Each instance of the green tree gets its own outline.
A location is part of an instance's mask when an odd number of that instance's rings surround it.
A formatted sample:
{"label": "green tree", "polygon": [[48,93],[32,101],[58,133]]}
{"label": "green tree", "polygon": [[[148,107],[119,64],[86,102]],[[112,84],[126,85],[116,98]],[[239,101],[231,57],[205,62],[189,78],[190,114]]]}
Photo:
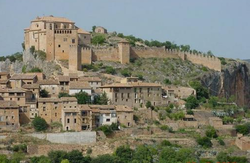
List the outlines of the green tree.
{"label": "green tree", "polygon": [[47,123],[43,118],[39,117],[35,117],[33,121],[32,120],[32,124],[36,131],[44,131],[48,128],[48,124]]}
{"label": "green tree", "polygon": [[242,134],[245,135],[249,134],[250,132],[250,123],[246,123],[242,125],[238,125],[235,127],[237,132]]}
{"label": "green tree", "polygon": [[187,109],[193,109],[199,106],[199,101],[193,96],[189,96],[186,100],[186,104],[185,105]]}
{"label": "green tree", "polygon": [[24,42],[20,45],[22,45],[23,52],[25,49],[25,43]]}
{"label": "green tree", "polygon": [[133,159],[134,161],[138,161],[144,163],[153,163],[153,157],[152,153],[148,147],[144,145],[140,145],[138,146],[137,146],[136,150],[135,150]]}
{"label": "green tree", "polygon": [[108,66],[105,68],[105,72],[109,74],[115,74],[116,72],[114,68],[110,66]]}
{"label": "green tree", "polygon": [[9,161],[6,155],[2,154],[0,154],[0,163],[9,163]]}
{"label": "green tree", "polygon": [[92,44],[96,45],[100,44],[100,45],[104,43],[105,41],[105,36],[103,35],[97,35],[93,37],[91,41]]}
{"label": "green tree", "polygon": [[62,163],[70,163],[68,159],[65,159],[60,162]]}
{"label": "green tree", "polygon": [[164,84],[169,85],[173,83],[168,79],[167,78],[164,80]]}
{"label": "green tree", "polygon": [[146,106],[146,108],[151,108],[152,106],[151,102],[149,101],[147,101]]}
{"label": "green tree", "polygon": [[196,90],[197,98],[198,100],[202,100],[203,98],[208,99],[209,97],[208,89],[202,86],[200,82],[198,81],[193,81],[189,83],[191,87],[192,87]]}
{"label": "green tree", "polygon": [[133,155],[134,151],[132,149],[131,150],[129,146],[121,146],[117,148],[115,152],[115,156],[119,157],[122,162],[125,163],[130,163],[132,160]]}
{"label": "green tree", "polygon": [[91,98],[88,94],[88,93],[82,91],[80,92],[75,94],[76,99],[77,97],[78,104],[90,104],[91,102]]}
{"label": "green tree", "polygon": [[128,68],[124,68],[126,69],[121,70],[121,74],[125,77],[129,77],[133,74],[132,73]]}
{"label": "green tree", "polygon": [[159,163],[177,163],[176,153],[175,150],[169,147],[165,147],[160,153],[159,158]]}
{"label": "green tree", "polygon": [[41,69],[37,67],[33,67],[29,72],[42,72],[42,70]]}
{"label": "green tree", "polygon": [[188,163],[189,162],[197,162],[197,161],[194,151],[191,149],[186,148],[182,148],[177,152],[176,157],[178,162]]}
{"label": "green tree", "polygon": [[65,92],[60,92],[58,95],[59,98],[64,97],[70,97],[72,96]]}
{"label": "green tree", "polygon": [[196,140],[198,144],[202,146],[203,147],[208,148],[212,147],[212,143],[210,139],[211,138],[205,137],[201,137]]}
{"label": "green tree", "polygon": [[50,151],[48,154],[48,156],[52,163],[59,163],[63,160],[67,158],[67,152],[63,151]]}
{"label": "green tree", "polygon": [[91,158],[87,156],[88,157],[85,157],[81,154],[83,153],[77,150],[74,150],[68,153],[67,154],[67,159],[68,159],[70,163],[89,163],[91,159]]}
{"label": "green tree", "polygon": [[95,32],[96,26],[92,26],[92,32]]}
{"label": "green tree", "polygon": [[97,157],[92,159],[91,163],[122,163],[119,158],[111,155],[106,154],[104,155],[97,156]]}
{"label": "green tree", "polygon": [[23,153],[16,152],[13,154],[12,155],[10,159],[10,163],[19,163],[20,161],[25,159],[25,154]]}
{"label": "green tree", "polygon": [[102,105],[107,105],[108,103],[108,98],[106,92],[105,92],[100,95],[95,96],[94,98],[94,102],[92,103]]}
{"label": "green tree", "polygon": [[218,104],[218,97],[214,96],[211,96],[209,99],[208,104],[209,102],[210,107],[215,108]]}
{"label": "green tree", "polygon": [[205,132],[207,137],[212,138],[217,138],[218,136],[214,127],[210,126],[209,126],[206,131],[207,132]]}
{"label": "green tree", "polygon": [[49,92],[47,90],[43,89],[40,91],[40,96],[43,98],[49,97]]}
{"label": "green tree", "polygon": [[232,124],[234,120],[234,118],[226,116],[224,117],[223,117],[222,121],[223,119],[223,124],[230,124],[231,123]]}
{"label": "green tree", "polygon": [[30,49],[31,54],[34,54],[35,50],[35,46],[31,46]]}
{"label": "green tree", "polygon": [[220,152],[216,157],[217,161],[222,162],[228,162],[229,161],[229,157],[227,153],[225,152]]}

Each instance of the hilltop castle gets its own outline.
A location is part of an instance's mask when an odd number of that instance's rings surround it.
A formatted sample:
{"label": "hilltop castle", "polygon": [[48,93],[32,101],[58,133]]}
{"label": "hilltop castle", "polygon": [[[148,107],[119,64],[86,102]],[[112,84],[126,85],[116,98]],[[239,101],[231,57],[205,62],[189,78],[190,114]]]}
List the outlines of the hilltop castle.
{"label": "hilltop castle", "polygon": [[202,54],[193,54],[189,52],[183,52],[176,50],[170,50],[163,47],[158,48],[156,47],[131,47],[127,41],[123,41],[119,42],[117,47],[99,48],[89,48],[91,41],[91,34],[76,26],[74,22],[64,18],[50,16],[38,17],[32,21],[30,27],[24,30],[25,36],[25,48],[28,49],[34,46],[36,50],[41,50],[47,53],[47,61],[56,60],[69,60],[69,70],[81,70],[81,64],[90,64],[94,61],[102,60],[109,61],[118,61],[123,64],[129,63],[130,59],[143,58],[180,58],[184,60],[188,60],[196,64],[200,64],[209,68],[217,71],[221,71],[221,64],[220,60],[216,57],[212,56],[205,56]]}

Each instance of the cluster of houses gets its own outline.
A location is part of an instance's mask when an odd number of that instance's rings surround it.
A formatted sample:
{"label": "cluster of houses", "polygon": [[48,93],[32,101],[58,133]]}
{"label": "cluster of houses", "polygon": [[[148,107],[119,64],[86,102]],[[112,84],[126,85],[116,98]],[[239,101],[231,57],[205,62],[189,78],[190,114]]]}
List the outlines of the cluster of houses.
{"label": "cluster of houses", "polygon": [[[164,92],[171,92],[170,97],[176,92],[174,96],[177,99],[179,90],[174,87],[171,91],[171,87],[165,88],[159,84],[153,83],[147,83],[139,81],[137,77],[130,77],[122,79],[119,83],[113,83],[106,86],[99,77],[93,77],[79,76],[73,72],[67,76],[58,76],[52,79],[46,79],[46,76],[42,73],[35,73],[15,74],[11,76],[8,72],[0,72],[0,128],[2,129],[9,130],[18,129],[21,125],[30,123],[37,115],[45,119],[48,124],[58,122],[62,124],[64,130],[73,130],[77,131],[93,129],[102,125],[111,125],[113,122],[128,127],[134,126],[133,113],[134,108],[145,107],[147,102],[150,101],[153,106],[166,105],[170,102],[174,102],[165,99],[166,95]],[[109,101],[108,100],[108,105],[93,105],[89,104],[84,105],[78,104],[77,100],[74,95],[80,92],[86,92],[93,99],[94,96],[99,95],[105,92]],[[72,96],[70,97],[63,97],[59,98],[59,94],[63,92]],[[45,90],[49,93],[47,97],[41,96],[41,90]],[[195,90],[189,92],[189,95],[195,95]]]}

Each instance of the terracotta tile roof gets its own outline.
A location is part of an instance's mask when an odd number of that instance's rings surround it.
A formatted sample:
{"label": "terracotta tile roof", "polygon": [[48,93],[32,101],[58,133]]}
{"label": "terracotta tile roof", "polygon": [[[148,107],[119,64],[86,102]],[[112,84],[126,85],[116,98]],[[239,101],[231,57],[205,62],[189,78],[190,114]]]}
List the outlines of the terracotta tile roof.
{"label": "terracotta tile roof", "polygon": [[21,87],[27,89],[39,89],[39,87],[40,89],[39,84],[25,84]]}
{"label": "terracotta tile roof", "polygon": [[5,93],[9,92],[12,93],[25,93],[27,90],[19,88],[9,89],[10,88],[6,88],[4,89],[0,89],[0,92]]}
{"label": "terracotta tile roof", "polygon": [[90,83],[85,82],[74,81],[70,82],[70,89],[91,89],[91,88],[89,84]]}
{"label": "terracotta tile roof", "polygon": [[74,97],[61,97],[61,99],[60,97],[61,101],[73,102],[77,102],[77,99]]}
{"label": "terracotta tile roof", "polygon": [[58,17],[48,16],[44,16],[42,17],[37,17],[36,19],[32,20],[32,22],[41,21],[56,22],[61,22],[70,23],[74,23],[74,22],[68,19],[63,17]]}
{"label": "terracotta tile roof", "polygon": [[89,105],[78,105],[80,110],[91,111],[91,107],[90,109]]}
{"label": "terracotta tile roof", "polygon": [[136,82],[131,82],[127,83],[113,83],[115,84],[101,86],[101,88],[105,88],[116,87],[161,87],[161,85],[156,83],[152,83]]}
{"label": "terracotta tile roof", "polygon": [[88,106],[92,109],[115,109],[115,106],[113,105],[90,105]]}
{"label": "terracotta tile roof", "polygon": [[0,75],[8,75],[10,73],[6,72],[0,72]]}
{"label": "terracotta tile roof", "polygon": [[0,84],[4,84],[8,83],[9,80],[0,80]]}
{"label": "terracotta tile roof", "polygon": [[130,107],[122,105],[117,105],[115,108],[117,112],[133,112],[133,109]]}
{"label": "terracotta tile roof", "polygon": [[43,81],[38,81],[38,84],[43,85],[59,85],[59,81],[57,80],[41,80]]}
{"label": "terracotta tile roof", "polygon": [[91,109],[93,113],[100,113],[100,110],[98,109]]}
{"label": "terracotta tile roof", "polygon": [[38,102],[60,102],[60,99],[58,98],[38,98]]}
{"label": "terracotta tile roof", "polygon": [[78,78],[78,74],[76,73],[69,73],[69,77],[72,78]]}
{"label": "terracotta tile roof", "polygon": [[69,82],[70,81],[70,77],[68,76],[58,76],[59,83],[60,82]]}
{"label": "terracotta tile roof", "polygon": [[10,79],[11,80],[33,80],[36,76],[37,78],[37,75],[33,75],[21,74],[17,74],[13,75]]}
{"label": "terracotta tile roof", "polygon": [[81,76],[80,78],[79,76],[79,81],[96,81],[101,82],[102,80],[98,77],[87,77]]}
{"label": "terracotta tile roof", "polygon": [[18,106],[16,102],[14,101],[0,101],[0,108],[4,109],[7,108],[18,108]]}
{"label": "terracotta tile roof", "polygon": [[90,34],[90,33],[80,28],[78,28],[77,32],[80,34]]}

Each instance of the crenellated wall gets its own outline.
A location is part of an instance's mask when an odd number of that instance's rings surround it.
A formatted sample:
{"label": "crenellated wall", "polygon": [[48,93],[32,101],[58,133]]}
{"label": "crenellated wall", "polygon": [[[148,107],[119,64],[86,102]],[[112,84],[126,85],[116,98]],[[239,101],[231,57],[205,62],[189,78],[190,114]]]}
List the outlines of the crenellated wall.
{"label": "crenellated wall", "polygon": [[[81,64],[91,64],[93,60],[94,61],[99,61],[101,60],[106,61],[110,61],[119,62],[123,64],[129,63],[130,59],[133,58],[180,58],[183,60],[188,60],[195,64],[200,64],[204,66],[217,71],[221,71],[221,63],[219,59],[217,57],[213,56],[209,56],[201,54],[195,54],[188,52],[182,52],[178,50],[165,49],[165,47],[130,47],[128,43],[129,42],[120,42],[117,47],[111,47],[105,48],[101,47],[93,48],[81,48],[80,52],[79,57],[81,60]],[[74,60],[72,56],[75,56],[71,54],[71,59],[73,59]]]}
{"label": "crenellated wall", "polygon": [[169,49],[165,49],[165,47],[135,47],[131,47],[130,54],[132,59],[133,58],[179,58],[178,53],[178,51]]}

